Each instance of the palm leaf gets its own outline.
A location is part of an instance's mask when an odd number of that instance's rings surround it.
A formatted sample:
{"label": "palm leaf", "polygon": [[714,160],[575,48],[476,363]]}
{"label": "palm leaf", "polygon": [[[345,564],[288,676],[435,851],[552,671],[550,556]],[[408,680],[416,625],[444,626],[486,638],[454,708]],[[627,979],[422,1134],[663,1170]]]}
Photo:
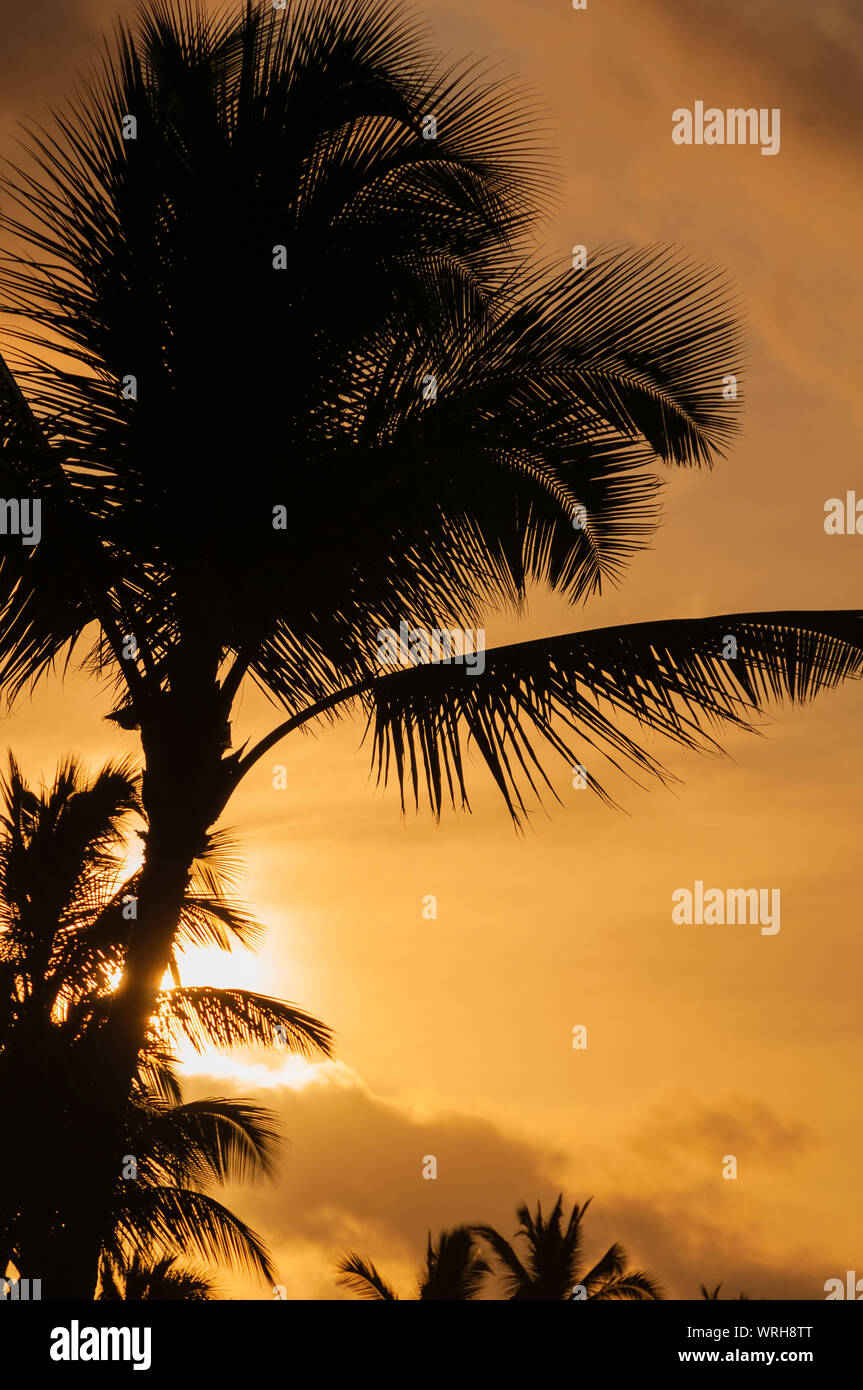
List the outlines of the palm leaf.
{"label": "palm leaf", "polygon": [[100,1271],[99,1300],[150,1301],[204,1301],[215,1298],[215,1286],[203,1269],[179,1266],[177,1256],[167,1256],[147,1264],[136,1251],[127,1261],[103,1259]]}
{"label": "palm leaf", "polygon": [[186,943],[193,946],[214,946],[222,950],[230,950],[236,941],[251,951],[261,942],[265,929],[252,912],[242,904],[222,895],[206,866],[196,864],[196,871],[193,875],[183,906],[178,924],[177,944]]}
{"label": "palm leaf", "polygon": [[442,1231],[434,1244],[429,1232],[425,1270],[419,1281],[419,1299],[427,1301],[473,1300],[478,1297],[490,1268],[480,1254],[470,1228],[458,1227],[451,1231]]}
{"label": "palm leaf", "polygon": [[340,1273],[337,1283],[345,1286],[360,1297],[370,1300],[389,1301],[398,1301],[398,1296],[373,1265],[365,1261],[355,1252],[349,1252],[340,1261],[337,1267]]}
{"label": "palm leaf", "polygon": [[210,1098],[168,1106],[150,1106],[131,1111],[127,1123],[127,1142],[131,1150],[139,1155],[139,1180],[144,1183],[172,1176],[179,1182],[193,1181],[198,1184],[254,1181],[273,1177],[279,1169],[280,1130],[271,1113],[248,1100]]}
{"label": "palm leaf", "polygon": [[502,1267],[499,1273],[507,1297],[511,1299],[529,1287],[530,1283],[530,1276],[510,1243],[492,1227],[485,1225],[475,1225],[470,1228],[476,1236],[485,1241],[491,1248]]}
{"label": "palm leaf", "polygon": [[603,1281],[595,1286],[593,1290],[588,1290],[587,1300],[628,1301],[662,1300],[663,1296],[661,1285],[655,1279],[641,1271],[626,1271],[620,1275]]}
{"label": "palm leaf", "polygon": [[578,1282],[584,1285],[589,1295],[592,1286],[608,1281],[621,1275],[624,1269],[627,1257],[624,1249],[620,1244],[614,1243],[592,1269],[580,1277]]}
{"label": "palm leaf", "polygon": [[146,1252],[176,1253],[178,1245],[182,1251],[193,1251],[205,1260],[226,1265],[238,1271],[251,1273],[272,1284],[275,1278],[275,1270],[265,1244],[253,1230],[221,1204],[208,1195],[193,1190],[173,1187],[140,1187],[130,1182],[125,1202],[117,1217],[115,1232],[105,1253],[122,1257],[122,1250],[128,1245]]}
{"label": "palm leaf", "polygon": [[159,1000],[159,1016],[166,1030],[174,1037],[186,1036],[199,1053],[213,1045],[223,1047],[263,1044],[274,1047],[284,1037],[284,1045],[293,1053],[306,1057],[332,1055],[332,1031],[318,1019],[293,1004],[247,991],[199,986],[175,988],[163,993]]}
{"label": "palm leaf", "polygon": [[[752,730],[756,713],[771,699],[801,704],[849,677],[858,677],[863,666],[863,625],[859,612],[812,613],[793,611],[652,622],[582,632],[488,650],[483,674],[469,674],[458,664],[426,664],[379,678],[362,693],[373,734],[373,753],[380,782],[395,774],[404,803],[408,785],[418,806],[422,785],[437,817],[445,799],[468,806],[465,767],[466,748],[472,743],[482,756],[516,822],[526,808],[520,788],[525,784],[535,793],[552,786],[534,749],[533,736],[571,764],[591,766],[593,748],[620,770],[667,778],[664,768],[611,717],[632,717],[645,729],[691,749],[719,752],[719,745],[706,729],[723,724]],[[586,781],[606,801],[613,804],[591,768]],[[737,641],[736,659],[723,658],[726,637]]]}

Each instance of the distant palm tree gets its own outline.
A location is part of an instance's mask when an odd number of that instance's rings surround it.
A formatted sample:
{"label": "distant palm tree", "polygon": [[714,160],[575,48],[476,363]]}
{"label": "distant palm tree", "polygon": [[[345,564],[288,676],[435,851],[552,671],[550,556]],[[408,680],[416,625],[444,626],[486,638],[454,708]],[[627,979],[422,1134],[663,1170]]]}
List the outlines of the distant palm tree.
{"label": "distant palm tree", "polygon": [[497,1258],[498,1270],[508,1299],[521,1301],[532,1300],[655,1300],[663,1297],[659,1284],[644,1272],[627,1270],[627,1254],[621,1245],[614,1243],[591,1269],[582,1273],[582,1223],[591,1198],[581,1206],[574,1205],[569,1219],[564,1225],[561,1193],[547,1219],[543,1217],[539,1202],[534,1217],[525,1204],[519,1207],[517,1213],[520,1225],[517,1236],[527,1248],[524,1263],[511,1243],[491,1226],[475,1226],[471,1228],[476,1236],[488,1243]]}
{"label": "distant palm tree", "polygon": [[[135,775],[128,764],[109,764],[89,782],[74,758],[62,764],[52,785],[40,795],[28,788],[13,757],[2,785],[5,813],[0,820],[0,1107],[11,1137],[0,1194],[0,1273],[10,1261],[26,1275],[43,1278],[43,1297],[58,1297],[77,1260],[76,1238],[93,1215],[80,1205],[88,1166],[90,1097],[97,1078],[106,1007],[121,970],[139,874],[123,875],[127,818],[139,807]],[[272,1046],[278,1029],[284,1046],[307,1055],[330,1055],[330,1030],[296,1006],[245,991],[182,987],[175,958],[171,961],[175,987],[160,993],[124,1113],[123,1148],[134,1175],[115,1171],[101,1253],[121,1268],[130,1251],[194,1249],[207,1258],[239,1264],[272,1281],[274,1271],[259,1237],[209,1194],[211,1186],[273,1174],[277,1162],[278,1132],[269,1113],[245,1100],[206,1099],[185,1104],[169,1051],[172,1039],[187,1038],[197,1047],[257,1043]],[[228,947],[232,938],[249,946],[263,929],[222,891],[225,841],[215,840],[195,870],[184,907],[179,941]]]}
{"label": "distant palm tree", "polygon": [[[417,1280],[417,1300],[472,1300],[477,1298],[489,1269],[480,1252],[469,1229],[461,1225],[452,1231],[442,1231],[435,1245],[429,1232],[425,1266]],[[339,1263],[340,1276],[337,1282],[347,1287],[364,1299],[397,1302],[398,1296],[373,1265],[363,1259],[355,1252],[350,1252]]]}
{"label": "distant palm tree", "polygon": [[149,1265],[136,1252],[127,1264],[103,1261],[99,1295],[100,1300],[151,1301],[204,1301],[214,1298],[215,1285],[203,1271],[179,1267],[176,1257],[166,1257]]}
{"label": "distant palm tree", "polygon": [[[721,1282],[710,1291],[703,1283],[700,1287],[700,1294],[702,1299],[712,1301],[716,1301],[720,1299],[719,1291],[722,1286]],[[743,1292],[737,1296],[737,1301],[750,1301],[748,1295]]]}
{"label": "distant palm tree", "polygon": [[[136,920],[106,1025],[86,1206],[104,1219],[120,1150],[124,1104],[176,933],[192,864],[239,782],[288,732],[355,712],[367,716],[377,774],[438,812],[447,800],[467,806],[466,748],[477,749],[516,821],[547,780],[542,751],[588,766],[588,784],[605,796],[595,765],[602,754],[636,774],[666,775],[652,754],[619,721],[628,716],[688,747],[713,748],[713,724],[745,726],[770,698],[804,699],[862,669],[861,625],[857,613],[748,613],[583,631],[490,650],[481,677],[452,662],[382,670],[382,633],[476,627],[491,608],[522,612],[530,583],[546,585],[575,605],[614,580],[655,531],[660,465],[709,466],[730,442],[736,413],[722,383],[740,375],[737,315],[724,282],[669,249],[595,252],[584,269],[536,267],[530,237],[548,185],[532,102],[471,66],[445,69],[388,0],[315,0],[280,11],[258,4],[213,16],[194,3],[153,0],[48,132],[32,132],[29,165],[6,181],[2,225],[15,241],[0,267],[0,312],[19,316],[25,355],[15,375],[0,363],[0,480],[6,497],[40,501],[41,535],[0,539],[0,676],[11,699],[93,633],[89,665],[116,678],[116,723],[140,730],[148,830]],[[231,713],[247,679],[281,705],[283,718],[252,747],[232,747]]]}

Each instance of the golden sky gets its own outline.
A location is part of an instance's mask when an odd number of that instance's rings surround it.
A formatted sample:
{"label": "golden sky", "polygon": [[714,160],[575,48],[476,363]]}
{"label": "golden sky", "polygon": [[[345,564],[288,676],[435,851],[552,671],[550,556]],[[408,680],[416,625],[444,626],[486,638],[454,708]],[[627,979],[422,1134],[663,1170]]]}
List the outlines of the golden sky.
{"label": "golden sky", "polygon": [[[824,1280],[859,1266],[861,1118],[855,1095],[861,1067],[859,835],[863,758],[858,734],[863,690],[852,684],[802,711],[775,711],[760,737],[729,737],[725,761],[658,748],[681,782],[672,789],[608,784],[629,814],[608,810],[556,768],[561,803],[536,812],[520,837],[479,764],[472,788],[473,815],[401,816],[396,794],[374,789],[358,722],[291,740],[258,766],[227,812],[248,859],[245,895],[271,930],[261,955],[189,959],[185,982],[235,983],[296,1000],[337,1031],[337,1062],[314,1068],[259,1055],[197,1060],[190,1091],[255,1095],[281,1112],[290,1144],[279,1185],[230,1193],[235,1208],[271,1241],[288,1297],[338,1298],[333,1265],[345,1247],[358,1247],[409,1295],[428,1229],[481,1220],[512,1234],[517,1202],[595,1196],[585,1230],[594,1259],[616,1238],[677,1297],[694,1297],[702,1280],[757,1297],[823,1298]],[[733,275],[747,313],[751,352],[741,435],[715,473],[670,473],[654,549],[634,560],[623,585],[576,612],[538,592],[518,629],[489,617],[487,641],[648,619],[741,611],[859,606],[863,537],[824,535],[824,502],[863,485],[860,463],[861,184],[854,159],[861,135],[863,16],[855,0],[593,0],[579,13],[565,0],[439,0],[420,7],[453,57],[473,53],[522,75],[544,102],[564,179],[560,207],[542,230],[541,249],[564,262],[573,244],[672,241]],[[118,7],[90,0],[25,7],[7,0],[0,21],[0,152],[14,156],[15,120],[58,98],[87,54],[92,28]],[[73,749],[97,761],[135,746],[101,718],[111,706],[94,681],[47,682],[4,723],[5,739],[33,778]],[[678,147],[671,142],[671,112],[701,99],[706,105],[781,108],[782,146],[774,159],[750,147]],[[782,930],[672,925],[670,893],[699,879],[708,884],[781,888]],[[240,737],[263,731],[271,717],[259,695],[244,692]],[[737,1155],[739,1179],[722,1180],[723,1155]],[[423,1155],[437,1155],[439,1179],[422,1180]],[[273,790],[272,763],[287,767],[288,789]],[[588,1027],[587,1051],[571,1048],[574,1025]],[[425,894],[437,895],[438,920],[422,919]]]}

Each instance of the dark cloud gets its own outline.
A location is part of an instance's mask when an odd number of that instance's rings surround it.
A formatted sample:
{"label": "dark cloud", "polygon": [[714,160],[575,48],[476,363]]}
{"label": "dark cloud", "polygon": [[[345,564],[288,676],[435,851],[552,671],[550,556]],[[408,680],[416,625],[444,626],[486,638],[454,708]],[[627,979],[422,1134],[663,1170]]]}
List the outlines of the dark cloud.
{"label": "dark cloud", "polygon": [[670,1159],[685,1153],[689,1158],[704,1157],[718,1165],[724,1153],[734,1154],[741,1163],[765,1165],[778,1164],[784,1167],[815,1145],[816,1138],[812,1130],[802,1124],[782,1120],[761,1101],[741,1096],[732,1096],[719,1105],[708,1106],[688,1099],[679,1100],[656,1108],[629,1144],[640,1153],[647,1152],[657,1159]]}
{"label": "dark cloud", "polygon": [[614,1196],[597,1207],[591,1230],[603,1248],[624,1231],[626,1247],[660,1279],[668,1296],[677,1299],[696,1299],[702,1283],[711,1289],[721,1282],[721,1298],[735,1298],[743,1292],[753,1299],[808,1300],[823,1298],[823,1281],[837,1272],[816,1251],[797,1250],[794,1261],[769,1262],[757,1248],[757,1233],[745,1233],[741,1223],[706,1219],[704,1195],[700,1191],[697,1197],[664,1194],[650,1201]]}
{"label": "dark cloud", "polygon": [[[674,25],[689,30],[703,53],[714,47],[729,49],[744,59],[752,58],[774,82],[790,115],[819,132],[824,126],[841,137],[855,137],[863,127],[863,6],[856,0],[727,0],[720,5],[713,0],[677,0],[672,15]],[[774,105],[774,100],[755,101],[738,93],[734,104]],[[665,17],[670,16],[666,0],[653,0]]]}

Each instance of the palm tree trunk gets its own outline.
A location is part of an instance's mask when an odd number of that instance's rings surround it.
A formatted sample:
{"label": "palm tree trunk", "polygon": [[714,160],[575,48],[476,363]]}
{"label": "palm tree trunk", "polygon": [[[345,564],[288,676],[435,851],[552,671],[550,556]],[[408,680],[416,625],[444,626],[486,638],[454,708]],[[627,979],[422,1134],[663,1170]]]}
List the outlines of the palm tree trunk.
{"label": "palm tree trunk", "polygon": [[[206,827],[179,828],[175,814],[168,835],[151,823],[146,856],[140,879],[136,919],[133,923],[121,984],[111,999],[108,1015],[100,1032],[90,1082],[67,1138],[66,1149],[47,1178],[50,1210],[62,1212],[62,1226],[43,1244],[31,1222],[24,1273],[42,1278],[42,1298],[47,1301],[92,1301],[96,1293],[101,1252],[112,1221],[112,1196],[121,1168],[124,1146],[124,1118],[137,1063],[169,960],[192,865]],[[182,807],[182,789],[175,787],[175,807]],[[33,1266],[40,1244],[44,1269]],[[35,1216],[45,1218],[42,1209]]]}
{"label": "palm tree trunk", "polygon": [[97,1144],[91,1146],[87,1204],[91,1223],[85,1263],[89,1292],[77,1295],[92,1299],[102,1245],[110,1229],[112,1192],[122,1168],[124,1116],[138,1061],[169,962],[193,863],[202,850],[208,829],[220,813],[228,795],[217,741],[201,736],[207,721],[199,715],[193,727],[170,731],[175,736],[149,749],[144,785],[144,800],[148,821],[147,848],[139,882],[137,905],[125,958],[121,984],[112,997],[104,1027],[100,1033]]}
{"label": "palm tree trunk", "polygon": [[54,1248],[45,1279],[56,1297],[92,1300],[96,1289],[100,1255],[112,1221],[112,1194],[121,1172],[125,1114],[142,1047],[170,959],[193,863],[203,850],[208,829],[220,815],[232,787],[222,760],[224,716],[217,704],[217,687],[213,684],[187,697],[181,710],[174,705],[155,710],[152,724],[141,732],[147,761],[142,796],[148,823],[145,854],[120,986],[110,998],[93,1065],[91,1097],[81,1108],[85,1160],[64,1198],[63,1211],[68,1214],[60,1244]]}
{"label": "palm tree trunk", "polygon": [[90,1292],[85,1297],[92,1297],[101,1246],[108,1234],[111,1215],[111,1194],[121,1170],[124,1115],[137,1066],[137,1062],[168,964],[195,853],[188,848],[148,845],[147,858],[141,876],[137,907],[138,919],[129,944],[122,983],[113,999],[104,1031],[105,1069],[102,1077],[100,1141],[92,1157],[90,1217],[93,1229],[87,1258]]}

